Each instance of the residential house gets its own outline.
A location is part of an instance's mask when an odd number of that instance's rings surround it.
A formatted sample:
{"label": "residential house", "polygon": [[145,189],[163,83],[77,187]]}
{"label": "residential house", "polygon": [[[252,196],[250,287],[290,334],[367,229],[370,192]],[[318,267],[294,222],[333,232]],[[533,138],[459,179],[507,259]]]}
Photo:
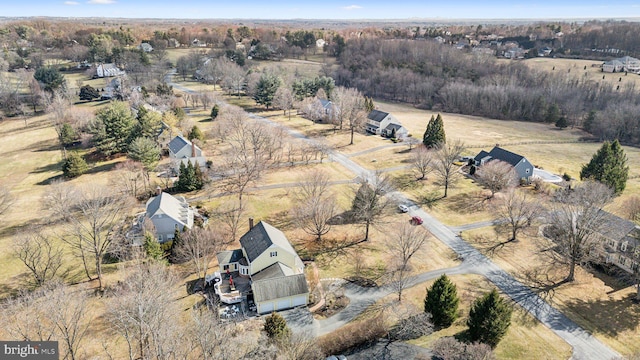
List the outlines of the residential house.
{"label": "residential house", "polygon": [[317,39],[316,42],[316,46],[317,48],[322,49],[326,43],[327,42],[323,39]]}
{"label": "residential house", "polygon": [[153,46],[148,43],[144,42],[139,45],[138,44],[138,49],[144,52],[148,53],[152,51],[153,51]]}
{"label": "residential house", "polygon": [[524,157],[496,146],[489,152],[483,150],[473,158],[473,165],[479,167],[490,161],[499,160],[507,163],[513,166],[518,174],[518,178],[527,180],[528,181],[533,174],[533,165]]}
{"label": "residential house", "polygon": [[640,260],[640,227],[633,222],[619,217],[602,210],[602,221],[606,224],[603,229],[599,234],[604,242],[604,250],[602,258],[607,263],[612,264],[629,273],[633,273],[637,268]]}
{"label": "residential house", "polygon": [[251,278],[251,287],[258,314],[264,314],[299,306],[306,306],[308,302],[309,291],[304,273],[304,264],[288,240],[284,233],[267,223],[262,221],[253,226],[253,220],[250,218],[250,230],[240,238],[241,249],[237,249],[218,253],[217,257],[221,273],[239,272],[240,277]]}
{"label": "residential house", "polygon": [[100,63],[96,68],[96,76],[100,78],[118,76],[123,75],[126,73],[124,71],[119,69],[115,64],[111,63],[106,63],[108,64]]}
{"label": "residential house", "polygon": [[334,112],[334,106],[332,102],[328,100],[323,99],[319,99],[322,109],[322,114],[323,112],[322,119],[324,121],[328,121],[333,116]]}
{"label": "residential house", "polygon": [[197,38],[192,41],[192,46],[195,47],[206,47],[206,42],[198,40]]}
{"label": "residential house", "polygon": [[366,131],[370,133],[388,137],[394,136],[398,138],[408,135],[408,130],[394,117],[389,113],[377,110],[374,110],[369,113],[365,127]]}
{"label": "residential house", "polygon": [[179,196],[175,197],[162,191],[158,196],[153,197],[148,200],[146,204],[146,219],[149,219],[154,225],[157,239],[161,243],[173,240],[176,229],[182,232],[185,228],[190,229],[193,227],[195,210],[189,206],[184,197]]}
{"label": "residential house", "polygon": [[198,146],[181,135],[177,135],[168,143],[169,156],[172,161],[175,172],[176,170],[177,172],[182,162],[186,165],[190,162],[195,165],[199,165],[202,169],[207,166],[207,160],[202,151]]}
{"label": "residential house", "polygon": [[629,72],[637,74],[640,74],[640,60],[629,56],[625,56],[620,58],[611,60],[603,63],[602,67],[602,71],[611,73],[616,72]]}

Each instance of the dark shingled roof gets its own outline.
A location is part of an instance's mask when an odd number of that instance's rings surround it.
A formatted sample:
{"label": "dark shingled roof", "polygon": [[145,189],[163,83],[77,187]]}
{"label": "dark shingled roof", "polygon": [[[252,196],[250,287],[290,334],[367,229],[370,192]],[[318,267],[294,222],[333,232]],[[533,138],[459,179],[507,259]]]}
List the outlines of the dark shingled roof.
{"label": "dark shingled roof", "polygon": [[395,123],[389,123],[386,128],[384,129],[392,131],[394,128],[397,131],[401,129],[403,125]]}
{"label": "dark shingled roof", "polygon": [[369,113],[368,118],[369,119],[376,122],[381,122],[385,117],[389,115],[389,113],[380,111],[378,110],[374,110]]}
{"label": "dark shingled roof", "polygon": [[606,237],[617,241],[621,241],[625,239],[628,235],[634,231],[637,227],[635,223],[625,219],[619,217],[606,211],[601,210],[600,214],[604,223],[601,234]]}
{"label": "dark shingled roof", "polygon": [[486,151],[482,150],[479,154],[474,157],[474,161],[479,162],[488,156],[490,156],[492,160],[498,160],[503,161],[510,164],[510,165],[515,166],[522,161],[524,157],[496,146],[491,151],[487,153]]}
{"label": "dark shingled roof", "polygon": [[304,274],[299,274],[295,275],[265,279],[251,282],[255,301],[260,302],[293,296],[303,294],[308,294],[309,292],[305,276]]}
{"label": "dark shingled roof", "polygon": [[243,253],[241,249],[233,249],[235,250],[225,251],[220,252],[216,255],[219,264],[228,264],[238,262],[244,257]]}
{"label": "dark shingled roof", "polygon": [[186,139],[179,135],[178,135],[171,140],[168,145],[169,148],[174,154],[177,153],[183,148],[188,145],[190,146],[190,142]]}
{"label": "dark shingled roof", "polygon": [[297,254],[286,237],[281,231],[266,223],[261,221],[240,238],[240,242],[247,255],[249,262],[252,262],[274,244],[297,257]]}

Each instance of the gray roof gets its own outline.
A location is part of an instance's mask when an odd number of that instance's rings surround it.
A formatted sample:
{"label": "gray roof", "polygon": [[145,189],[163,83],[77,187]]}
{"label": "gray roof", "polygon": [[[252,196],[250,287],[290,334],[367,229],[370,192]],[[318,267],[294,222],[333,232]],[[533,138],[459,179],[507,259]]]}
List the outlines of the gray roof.
{"label": "gray roof", "polygon": [[396,123],[391,123],[384,129],[392,131],[394,128],[397,131],[404,127],[400,124]]}
{"label": "gray roof", "polygon": [[146,204],[146,208],[147,216],[150,218],[158,214],[164,214],[178,222],[189,227],[193,226],[189,222],[189,218],[188,214],[190,210],[188,204],[184,198],[179,199],[167,193],[163,192],[161,194],[148,200]]}
{"label": "gray roof", "polygon": [[390,114],[389,113],[380,111],[378,110],[373,110],[369,113],[368,118],[368,119],[376,122],[380,122],[386,117]]}
{"label": "gray roof", "polygon": [[257,281],[272,278],[276,278],[280,277],[294,275],[293,270],[289,267],[279,262],[277,262],[251,276],[252,281]]}
{"label": "gray roof", "polygon": [[331,106],[332,104],[332,102],[328,100],[323,99],[319,99],[320,102],[323,108],[327,108]]}
{"label": "gray roof", "polygon": [[191,142],[180,135],[178,135],[171,140],[168,145],[171,152],[176,153],[177,153],[186,146],[191,146]]}
{"label": "gray roof", "polygon": [[620,241],[625,240],[629,240],[630,236],[629,235],[636,230],[637,226],[634,222],[621,218],[617,216],[606,211],[601,211],[602,220],[605,224],[602,229],[602,235],[610,239]]}
{"label": "gray roof", "polygon": [[[488,153],[482,151],[473,159],[478,161],[488,155],[493,159],[503,161],[510,164],[514,166],[521,162],[524,157],[496,146]],[[484,152],[485,156],[481,156]]]}
{"label": "gray roof", "polygon": [[479,153],[474,157],[474,161],[476,162],[480,162],[490,154],[487,151],[483,150],[481,150],[480,153]]}
{"label": "gray roof", "polygon": [[216,256],[219,264],[228,264],[238,262],[242,259],[244,255],[243,254],[242,249],[234,249],[234,250],[218,252]]}
{"label": "gray roof", "polygon": [[255,301],[260,302],[293,296],[303,294],[308,294],[309,292],[305,276],[304,274],[298,274],[296,275],[265,279],[257,281],[253,281],[252,286]]}
{"label": "gray roof", "polygon": [[297,257],[298,255],[291,245],[284,233],[265,222],[261,221],[240,238],[240,242],[247,255],[249,262],[252,262],[274,244],[284,250],[292,254]]}

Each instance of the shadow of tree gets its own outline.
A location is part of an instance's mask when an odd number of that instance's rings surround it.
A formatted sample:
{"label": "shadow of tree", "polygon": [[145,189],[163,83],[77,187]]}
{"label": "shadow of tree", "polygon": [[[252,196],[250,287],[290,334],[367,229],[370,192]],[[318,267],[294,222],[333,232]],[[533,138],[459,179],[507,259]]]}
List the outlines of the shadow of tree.
{"label": "shadow of tree", "polygon": [[597,329],[590,329],[591,331],[605,334],[609,336],[614,337],[623,332],[636,330],[640,324],[640,307],[634,301],[635,294],[631,294],[622,299],[610,299],[589,300],[575,299],[566,304],[564,308],[582,317],[588,318],[590,322],[597,325]]}
{"label": "shadow of tree", "polygon": [[482,191],[475,191],[477,192],[456,194],[447,198],[448,200],[445,206],[450,210],[458,213],[465,214],[469,214],[477,212],[483,210],[485,206],[485,202],[486,198]]}

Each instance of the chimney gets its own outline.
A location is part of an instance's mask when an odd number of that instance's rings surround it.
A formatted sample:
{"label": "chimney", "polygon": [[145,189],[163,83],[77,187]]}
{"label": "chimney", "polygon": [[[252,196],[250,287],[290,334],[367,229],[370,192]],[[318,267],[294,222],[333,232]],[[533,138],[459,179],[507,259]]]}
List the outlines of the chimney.
{"label": "chimney", "polygon": [[161,195],[162,191],[161,187],[159,186],[157,186],[156,190],[156,194],[157,196]]}
{"label": "chimney", "polygon": [[192,152],[191,157],[196,157],[196,146],[194,142],[192,140]]}
{"label": "chimney", "polygon": [[251,230],[254,226],[254,220],[253,218],[249,218],[249,229]]}

